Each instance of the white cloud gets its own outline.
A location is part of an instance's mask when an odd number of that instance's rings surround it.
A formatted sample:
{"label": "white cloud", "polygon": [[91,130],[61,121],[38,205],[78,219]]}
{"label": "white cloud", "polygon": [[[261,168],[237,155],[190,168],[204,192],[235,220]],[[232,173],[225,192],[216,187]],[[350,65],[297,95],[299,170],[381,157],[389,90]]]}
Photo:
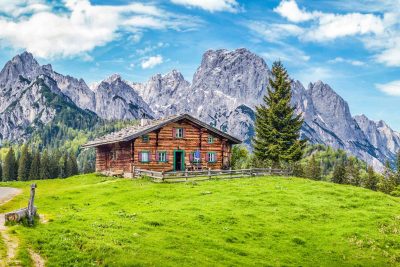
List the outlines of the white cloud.
{"label": "white cloud", "polygon": [[326,41],[347,36],[359,35],[363,35],[371,33],[378,34],[382,33],[384,30],[384,25],[383,20],[381,17],[371,14],[352,13],[344,14],[325,13],[318,11],[309,12],[304,9],[299,8],[295,0],[283,0],[274,11],[291,22],[299,23],[300,22],[311,21],[311,26],[304,28],[305,35],[301,37],[306,40],[315,41]]}
{"label": "white cloud", "polygon": [[331,64],[338,63],[345,63],[350,64],[354,66],[364,66],[365,64],[364,62],[357,60],[346,59],[341,57],[337,57],[333,59],[328,61],[328,63],[333,63]]}
{"label": "white cloud", "polygon": [[[295,23],[296,31],[284,31],[281,35],[273,33],[279,33],[279,27],[274,26],[278,24],[267,25],[263,27],[271,26],[277,29],[269,29],[266,33],[273,37],[273,41],[278,42],[290,36],[294,36],[303,41],[320,42],[325,42],[347,37],[355,37],[362,41],[366,48],[376,53],[374,58],[377,62],[382,63],[388,66],[400,66],[400,1],[396,0],[388,0],[381,3],[372,5],[373,1],[369,0],[360,4],[346,3],[347,8],[355,8],[364,11],[363,13],[358,12],[354,12],[338,14],[318,11],[309,11],[304,8],[300,8],[295,0],[282,0],[274,11],[290,22]],[[367,4],[371,4],[372,10],[380,11],[379,15],[372,13],[365,13]],[[249,28],[260,35],[260,32],[250,25]],[[354,65],[360,64],[360,62],[347,62]],[[301,26],[296,24],[301,23]]]}
{"label": "white cloud", "polygon": [[152,56],[146,59],[142,60],[141,65],[143,69],[147,69],[152,68],[163,63],[163,57],[160,55],[155,55],[157,56]]}
{"label": "white cloud", "polygon": [[286,65],[287,64],[285,63],[298,65],[309,61],[310,60],[310,56],[303,52],[303,51],[291,46],[281,46],[277,48],[270,48],[260,54],[269,62],[280,60]]}
{"label": "white cloud", "polygon": [[297,77],[297,79],[301,81],[304,85],[308,84],[311,82],[316,82],[317,80],[321,80],[325,81],[335,76],[337,76],[337,72],[335,72],[330,69],[325,67],[321,67],[317,66],[318,67],[311,67],[304,69],[303,69],[297,73],[294,74],[293,77]]}
{"label": "white cloud", "polygon": [[165,48],[165,47],[169,47],[169,43],[159,42],[157,44],[153,45],[149,45],[141,49],[137,49],[135,53],[141,56],[145,55],[158,49]]}
{"label": "white cloud", "polygon": [[283,37],[293,36],[298,36],[304,33],[302,28],[296,25],[292,24],[267,24],[263,22],[257,21],[248,21],[245,25],[251,30],[259,36],[266,40],[270,42],[275,42],[279,43]]}
{"label": "white cloud", "polygon": [[396,80],[385,84],[377,84],[375,85],[377,89],[378,89],[386,94],[393,96],[400,96],[400,80]]}
{"label": "white cloud", "polygon": [[[123,33],[131,33],[133,41],[139,41],[141,37],[141,32],[146,29],[174,29],[178,30],[194,27],[198,21],[194,18],[175,15],[160,9],[155,6],[138,3],[114,6],[108,5],[93,5],[87,0],[64,0],[64,7],[67,11],[63,13],[50,11],[51,6],[40,11],[30,8],[32,14],[24,16],[15,16],[15,9],[9,8],[6,15],[0,15],[0,44],[28,50],[36,56],[44,58],[59,57],[65,57],[77,55],[83,55],[98,46],[104,45],[119,37]],[[24,6],[28,7],[28,3],[34,0],[17,0],[21,3],[26,2]]]}
{"label": "white cloud", "polygon": [[239,9],[239,5],[237,1],[235,0],[171,0],[172,3],[180,5],[183,5],[190,8],[192,7],[199,8],[203,9],[207,11],[214,12],[220,11],[237,12]]}
{"label": "white cloud", "polygon": [[275,12],[288,19],[289,21],[294,22],[302,22],[310,20],[314,18],[316,14],[310,13],[308,12],[304,9],[300,9],[297,4],[296,1],[292,0],[284,0],[280,2],[280,4],[274,10]]}
{"label": "white cloud", "polygon": [[2,0],[4,1],[0,1],[0,14],[7,15],[5,16],[17,17],[31,13],[36,13],[44,11],[49,11],[51,8],[47,5],[46,4],[44,0]]}

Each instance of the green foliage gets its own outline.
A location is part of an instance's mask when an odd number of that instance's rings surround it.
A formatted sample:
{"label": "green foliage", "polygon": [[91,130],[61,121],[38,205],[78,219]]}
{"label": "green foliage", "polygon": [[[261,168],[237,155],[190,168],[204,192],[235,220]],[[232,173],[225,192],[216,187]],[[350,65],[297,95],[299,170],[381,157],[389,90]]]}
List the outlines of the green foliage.
{"label": "green foliage", "polygon": [[47,150],[44,150],[41,156],[40,173],[40,179],[47,179],[51,178],[50,161],[50,159]]}
{"label": "green foliage", "polygon": [[305,176],[314,180],[321,180],[321,169],[320,164],[316,159],[315,155],[312,155],[308,163],[305,174],[307,175]]}
{"label": "green foliage", "polygon": [[247,162],[248,164],[249,152],[245,146],[241,145],[234,145],[232,149],[231,160],[231,167],[234,169],[242,169],[246,168]]}
{"label": "green foliage", "polygon": [[305,141],[299,140],[301,127],[303,123],[301,115],[295,115],[295,108],[290,105],[291,97],[291,91],[290,80],[287,71],[280,62],[274,62],[272,68],[272,76],[275,78],[269,80],[268,93],[263,97],[264,103],[256,108],[255,132],[255,136],[253,141],[254,145],[254,153],[257,159],[262,162],[271,161],[274,166],[279,166],[283,163],[299,161],[301,159],[305,145]]}
{"label": "green foliage", "polygon": [[333,183],[341,184],[345,184],[346,182],[346,169],[345,165],[343,161],[339,161],[335,166],[333,171],[332,180]]}
{"label": "green foliage", "polygon": [[3,166],[3,181],[10,181],[17,180],[17,174],[18,166],[16,160],[14,151],[12,147],[11,147],[6,154]]}
{"label": "green foliage", "polygon": [[25,181],[29,180],[29,171],[31,163],[31,154],[29,150],[27,145],[23,145],[21,150],[21,154],[19,158],[18,171],[18,180],[21,181]]}
{"label": "green foliage", "polygon": [[[400,228],[400,199],[352,186],[318,182],[306,179],[274,177],[267,177],[201,182],[194,184],[157,184],[143,179],[133,180],[109,178],[91,174],[62,179],[37,181],[38,188],[35,202],[41,214],[45,214],[48,223],[38,223],[35,227],[13,226],[10,230],[26,243],[21,252],[27,252],[29,248],[40,253],[49,266],[350,266],[398,266],[400,258],[400,236],[398,232]],[[24,188],[24,194],[0,207],[0,213],[19,208],[29,195],[29,182],[14,182],[1,185]]]}
{"label": "green foliage", "polygon": [[40,155],[39,151],[35,151],[33,155],[31,166],[29,172],[29,179],[32,180],[37,180],[41,178],[40,173],[41,164]]}
{"label": "green foliage", "polygon": [[371,190],[377,191],[375,190],[379,189],[377,187],[379,180],[379,176],[376,174],[371,166],[369,166],[367,172],[367,176],[365,182],[365,187]]}

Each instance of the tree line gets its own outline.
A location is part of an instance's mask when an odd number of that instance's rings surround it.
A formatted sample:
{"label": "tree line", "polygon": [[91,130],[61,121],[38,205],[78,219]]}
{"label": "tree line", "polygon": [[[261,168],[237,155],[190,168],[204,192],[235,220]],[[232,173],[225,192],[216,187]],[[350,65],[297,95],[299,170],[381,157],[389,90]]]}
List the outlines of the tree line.
{"label": "tree line", "polygon": [[35,148],[30,148],[26,145],[24,145],[16,152],[13,147],[9,148],[2,162],[0,162],[0,177],[2,181],[16,181],[14,180],[22,181],[44,179],[64,178],[75,175],[79,173],[78,164],[74,154],[57,150],[50,152],[46,150],[42,152]]}

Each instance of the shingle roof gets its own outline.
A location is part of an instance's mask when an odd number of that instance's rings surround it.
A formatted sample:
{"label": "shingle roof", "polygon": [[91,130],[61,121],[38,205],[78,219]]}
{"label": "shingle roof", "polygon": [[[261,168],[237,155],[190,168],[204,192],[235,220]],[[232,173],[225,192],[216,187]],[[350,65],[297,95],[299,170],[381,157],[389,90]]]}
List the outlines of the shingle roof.
{"label": "shingle roof", "polygon": [[108,134],[102,137],[97,138],[94,140],[87,143],[82,146],[83,148],[94,147],[102,145],[128,141],[158,129],[168,124],[184,119],[186,119],[196,124],[201,126],[218,135],[226,138],[236,145],[242,142],[241,140],[217,129],[187,114],[183,114],[181,115],[175,115],[156,120],[153,120],[148,124],[144,126],[136,125],[125,128],[119,131]]}

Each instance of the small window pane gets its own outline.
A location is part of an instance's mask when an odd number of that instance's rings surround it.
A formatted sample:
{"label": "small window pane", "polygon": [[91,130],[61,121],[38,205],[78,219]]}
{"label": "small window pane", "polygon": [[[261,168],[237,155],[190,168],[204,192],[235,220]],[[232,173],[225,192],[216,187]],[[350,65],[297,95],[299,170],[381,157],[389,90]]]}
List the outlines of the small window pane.
{"label": "small window pane", "polygon": [[208,138],[208,143],[211,144],[212,144],[214,140],[213,136],[209,135]]}
{"label": "small window pane", "polygon": [[208,152],[208,161],[211,162],[216,162],[216,153],[214,152]]}
{"label": "small window pane", "polygon": [[149,140],[149,136],[147,135],[143,135],[142,138],[143,143],[144,142],[148,142]]}
{"label": "small window pane", "polygon": [[149,152],[142,152],[141,157],[141,161],[144,162],[149,162]]}
{"label": "small window pane", "polygon": [[176,131],[176,138],[183,138],[183,128],[177,128]]}
{"label": "small window pane", "polygon": [[166,162],[166,152],[158,152],[158,161],[161,162]]}

